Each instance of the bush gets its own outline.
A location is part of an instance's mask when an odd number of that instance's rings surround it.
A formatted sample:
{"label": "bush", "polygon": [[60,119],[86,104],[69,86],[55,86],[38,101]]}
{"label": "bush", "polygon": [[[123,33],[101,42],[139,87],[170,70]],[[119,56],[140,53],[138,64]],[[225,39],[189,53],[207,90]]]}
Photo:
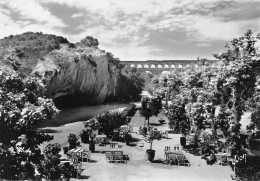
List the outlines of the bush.
{"label": "bush", "polygon": [[167,116],[169,120],[169,127],[174,130],[175,133],[181,133],[185,135],[190,128],[190,123],[188,117],[186,115],[185,106],[184,104],[174,103],[169,107]]}
{"label": "bush", "polygon": [[78,137],[74,134],[69,133],[71,134],[68,136],[69,148],[71,149],[76,148],[78,139]]}
{"label": "bush", "polygon": [[89,143],[89,131],[85,130],[82,130],[79,136],[81,137],[82,144],[83,143]]}
{"label": "bush", "polygon": [[41,162],[44,158],[42,151],[41,153],[40,145],[45,142],[53,139],[53,136],[39,132],[39,130],[35,128],[39,123],[52,118],[56,115],[57,111],[52,101],[52,100],[44,98],[43,89],[44,91],[44,85],[39,77],[35,77],[34,75],[26,75],[20,72],[19,65],[15,62],[19,62],[19,52],[15,51],[11,51],[4,58],[14,65],[4,65],[4,60],[0,59],[0,140],[1,145],[0,152],[0,180],[36,180],[37,169],[41,166]]}
{"label": "bush", "polygon": [[44,152],[45,158],[40,167],[38,170],[39,170],[40,175],[48,180],[59,180],[60,178],[69,179],[73,177],[75,178],[77,175],[77,170],[72,166],[69,163],[60,165],[60,159],[61,155],[59,155],[59,153],[61,150],[61,146],[57,143],[53,144],[48,144],[44,150]]}
{"label": "bush", "polygon": [[206,145],[208,144],[204,145],[201,148],[201,150],[202,158],[205,159],[208,165],[214,165],[212,164],[216,163],[217,159],[216,158],[215,153],[217,153],[216,148],[214,146]]}
{"label": "bush", "polygon": [[103,114],[97,115],[96,118],[100,125],[100,129],[108,136],[113,134],[114,129],[118,129],[120,126],[125,124],[126,123],[126,119],[125,118],[120,112],[116,111],[111,111],[113,112],[107,112]]}
{"label": "bush", "polygon": [[67,163],[62,164],[60,167],[61,172],[62,174],[62,178],[66,180],[69,180],[71,178],[76,178],[77,176],[77,171],[72,164],[71,166],[70,163],[67,162]]}
{"label": "bush", "polygon": [[[257,179],[257,174],[259,174],[260,170],[260,158],[256,156],[247,156],[246,161],[240,161],[235,165],[236,167],[236,172],[235,172],[237,177],[242,181],[256,181],[260,179],[258,177]],[[234,165],[230,164],[230,165],[234,171]]]}
{"label": "bush", "polygon": [[128,134],[127,135],[126,133],[125,138],[126,145],[129,145],[129,143],[132,139],[132,135]]}

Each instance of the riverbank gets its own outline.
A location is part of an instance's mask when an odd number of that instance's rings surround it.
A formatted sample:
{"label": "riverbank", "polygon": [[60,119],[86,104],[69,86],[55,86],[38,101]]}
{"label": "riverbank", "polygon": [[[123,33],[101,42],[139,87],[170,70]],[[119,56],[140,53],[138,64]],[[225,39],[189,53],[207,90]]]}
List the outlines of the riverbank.
{"label": "riverbank", "polygon": [[84,121],[86,121],[91,118],[99,114],[103,113],[107,111],[118,109],[122,110],[124,115],[125,115],[129,112],[131,112],[135,108],[135,104],[123,104],[113,103],[115,104],[110,104],[94,106],[88,106],[72,108],[64,110],[61,111],[58,115],[56,119],[50,120],[43,123],[38,126],[42,132],[50,134],[54,136],[53,140],[47,143],[42,144],[41,146],[42,150],[46,146],[51,143],[59,143],[62,147],[64,146],[68,146],[68,136],[70,133],[74,134],[78,136],[80,133],[84,128]]}

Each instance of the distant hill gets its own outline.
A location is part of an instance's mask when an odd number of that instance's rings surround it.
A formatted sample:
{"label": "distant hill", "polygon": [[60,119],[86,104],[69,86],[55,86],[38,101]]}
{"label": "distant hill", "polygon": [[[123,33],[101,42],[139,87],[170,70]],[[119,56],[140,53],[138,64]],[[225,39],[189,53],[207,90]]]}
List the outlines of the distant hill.
{"label": "distant hill", "polygon": [[75,45],[71,43],[65,38],[61,36],[58,36],[50,34],[44,34],[40,32],[35,33],[33,32],[27,32],[22,34],[16,35],[11,35],[2,39],[0,39],[0,58],[2,58],[5,54],[9,52],[10,48],[14,49],[18,49],[21,50],[22,66],[23,66],[30,71],[32,67],[33,67],[37,64],[38,60],[39,59],[40,59],[53,50],[58,49],[59,49],[64,45],[66,45],[70,47],[75,47]]}

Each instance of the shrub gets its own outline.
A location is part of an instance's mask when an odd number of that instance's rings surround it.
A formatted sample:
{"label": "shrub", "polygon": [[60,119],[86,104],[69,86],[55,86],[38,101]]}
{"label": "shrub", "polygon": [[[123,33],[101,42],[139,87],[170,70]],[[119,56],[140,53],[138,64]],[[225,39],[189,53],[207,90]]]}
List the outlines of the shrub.
{"label": "shrub", "polygon": [[78,139],[78,137],[74,134],[69,133],[71,134],[68,136],[69,148],[71,149],[76,148]]}
{"label": "shrub", "polygon": [[88,131],[89,136],[91,139],[92,142],[95,137],[96,135],[92,132],[100,128],[100,125],[97,119],[95,118],[93,118],[89,120],[85,122],[84,121],[84,126],[85,126],[87,133]]}
{"label": "shrub", "polygon": [[37,168],[41,167],[41,162],[44,158],[40,148],[40,144],[53,139],[53,136],[39,132],[39,130],[35,128],[38,123],[48,120],[54,117],[57,112],[52,100],[45,98],[43,93],[44,85],[41,79],[32,75],[26,75],[21,72],[18,64],[14,63],[19,61],[19,55],[17,51],[12,51],[4,57],[10,62],[15,64],[15,66],[5,65],[3,59],[0,60],[0,106],[0,141],[1,145],[0,152],[0,180],[36,180]]}
{"label": "shrub", "polygon": [[77,175],[77,170],[72,166],[69,163],[60,165],[60,159],[61,155],[59,155],[59,153],[61,150],[61,146],[57,143],[53,144],[48,144],[44,150],[44,152],[43,150],[45,156],[44,160],[38,170],[39,170],[40,176],[47,179],[48,180],[59,180],[60,178],[69,179],[73,177],[75,178]]}
{"label": "shrub", "polygon": [[86,130],[83,129],[80,134],[79,137],[80,135],[82,143],[89,143],[89,132],[90,131]]}
{"label": "shrub", "polygon": [[132,139],[132,135],[128,134],[127,135],[126,133],[125,138],[126,145],[129,145],[129,143]]}
{"label": "shrub", "polygon": [[[238,178],[242,181],[256,181],[260,179],[258,178],[257,177],[257,173],[259,176],[260,168],[260,158],[256,156],[247,156],[246,161],[239,161],[235,164],[236,168],[235,173]],[[230,164],[230,165],[234,171],[234,165]]]}
{"label": "shrub", "polygon": [[183,105],[176,103],[169,107],[167,116],[169,120],[169,127],[174,130],[175,133],[179,133],[186,134],[190,127],[190,123],[187,116],[186,115],[185,107],[184,103]]}
{"label": "shrub", "polygon": [[103,114],[97,115],[96,118],[100,125],[101,130],[108,136],[111,135],[113,135],[113,130],[119,128],[120,126],[125,124],[126,120],[125,118],[120,112],[116,111],[109,111],[111,112],[106,112]]}

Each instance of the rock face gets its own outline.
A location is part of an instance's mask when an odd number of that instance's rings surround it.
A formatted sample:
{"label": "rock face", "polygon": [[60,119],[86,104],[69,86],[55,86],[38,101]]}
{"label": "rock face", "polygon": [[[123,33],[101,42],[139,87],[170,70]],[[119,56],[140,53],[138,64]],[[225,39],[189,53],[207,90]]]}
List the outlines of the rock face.
{"label": "rock face", "polygon": [[56,106],[61,109],[67,107],[83,105],[87,105],[100,104],[109,99],[116,96],[116,94],[118,87],[119,72],[114,65],[109,62],[107,56],[105,52],[97,48],[86,47],[84,48],[69,48],[65,47],[61,49],[53,51],[46,56],[44,60],[38,63],[35,69],[35,71],[40,73],[46,71],[46,70],[55,72],[53,78],[49,82],[47,87],[46,95],[54,99]]}

